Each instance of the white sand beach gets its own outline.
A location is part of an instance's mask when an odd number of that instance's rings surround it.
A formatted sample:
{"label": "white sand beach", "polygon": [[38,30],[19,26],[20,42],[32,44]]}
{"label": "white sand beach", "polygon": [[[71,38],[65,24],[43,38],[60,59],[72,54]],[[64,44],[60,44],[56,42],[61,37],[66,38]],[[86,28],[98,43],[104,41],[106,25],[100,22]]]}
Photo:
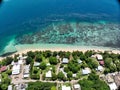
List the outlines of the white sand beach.
{"label": "white sand beach", "polygon": [[[116,48],[117,49],[113,48],[104,47],[92,46],[80,46],[74,45],[60,44],[22,44],[20,45],[16,45],[15,47],[17,51],[17,52],[9,56],[15,56],[13,55],[18,54],[27,53],[29,51],[43,51],[47,50],[56,51],[71,51],[69,52],[78,51],[76,50],[84,52],[88,50],[101,51],[102,52],[106,51],[110,51],[116,54],[119,53],[120,55],[120,50],[119,50]],[[2,58],[4,57],[0,57],[0,60],[4,59]]]}

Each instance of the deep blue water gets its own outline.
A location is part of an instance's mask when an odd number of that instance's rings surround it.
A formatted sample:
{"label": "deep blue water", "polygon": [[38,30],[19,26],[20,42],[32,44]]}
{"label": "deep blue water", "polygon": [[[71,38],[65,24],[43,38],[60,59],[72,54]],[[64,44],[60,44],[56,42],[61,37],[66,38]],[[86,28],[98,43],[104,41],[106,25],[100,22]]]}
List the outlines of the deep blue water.
{"label": "deep blue water", "polygon": [[[19,36],[25,33],[33,32],[37,31],[36,26],[34,25],[41,26],[41,27],[50,24],[51,22],[68,21],[81,21],[92,22],[96,21],[103,20],[110,22],[119,22],[120,18],[120,8],[118,3],[117,0],[4,0],[0,7],[0,50],[2,50],[10,40],[10,36],[16,35],[20,35]],[[25,29],[28,27],[29,27],[29,29]],[[32,25],[31,23],[32,21]]]}

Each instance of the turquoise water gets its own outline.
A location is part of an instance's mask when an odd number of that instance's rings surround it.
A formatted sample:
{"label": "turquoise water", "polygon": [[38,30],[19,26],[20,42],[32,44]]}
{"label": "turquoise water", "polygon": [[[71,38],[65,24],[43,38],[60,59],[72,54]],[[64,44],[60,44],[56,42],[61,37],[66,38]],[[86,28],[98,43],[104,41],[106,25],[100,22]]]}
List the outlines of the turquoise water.
{"label": "turquoise water", "polygon": [[[15,39],[13,45],[22,44],[44,43],[65,44],[72,44],[90,46],[94,45],[98,46],[119,47],[119,33],[120,29],[119,25],[120,17],[120,8],[117,2],[117,0],[100,0],[98,3],[98,0],[51,0],[20,0],[4,0],[0,7],[0,50],[2,54],[3,52],[6,47],[11,41],[11,40]],[[99,27],[99,30],[95,29]],[[45,36],[40,36],[43,34]],[[79,27],[75,26],[78,25]]]}

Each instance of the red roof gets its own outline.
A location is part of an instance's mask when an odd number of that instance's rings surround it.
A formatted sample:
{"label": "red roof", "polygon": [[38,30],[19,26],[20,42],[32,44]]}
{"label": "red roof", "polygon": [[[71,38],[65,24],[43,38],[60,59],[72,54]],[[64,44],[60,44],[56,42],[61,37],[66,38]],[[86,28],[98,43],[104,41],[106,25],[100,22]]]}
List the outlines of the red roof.
{"label": "red roof", "polygon": [[100,61],[99,62],[100,65],[104,65],[104,61],[102,60]]}
{"label": "red roof", "polygon": [[0,68],[0,72],[3,72],[7,70],[7,66],[3,66]]}

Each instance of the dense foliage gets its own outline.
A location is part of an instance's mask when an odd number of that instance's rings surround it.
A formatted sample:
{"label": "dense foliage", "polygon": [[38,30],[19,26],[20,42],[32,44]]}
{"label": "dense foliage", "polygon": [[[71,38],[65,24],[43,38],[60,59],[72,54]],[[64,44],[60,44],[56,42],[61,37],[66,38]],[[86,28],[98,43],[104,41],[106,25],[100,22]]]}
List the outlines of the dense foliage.
{"label": "dense foliage", "polygon": [[93,73],[91,73],[88,78],[89,79],[85,79],[81,80],[78,82],[81,86],[81,90],[110,90],[106,83],[105,82],[100,80],[98,75],[97,75]]}
{"label": "dense foliage", "polygon": [[36,81],[38,82],[29,82],[28,84],[28,88],[25,90],[57,90],[55,88],[56,84],[54,83],[42,82]]}

